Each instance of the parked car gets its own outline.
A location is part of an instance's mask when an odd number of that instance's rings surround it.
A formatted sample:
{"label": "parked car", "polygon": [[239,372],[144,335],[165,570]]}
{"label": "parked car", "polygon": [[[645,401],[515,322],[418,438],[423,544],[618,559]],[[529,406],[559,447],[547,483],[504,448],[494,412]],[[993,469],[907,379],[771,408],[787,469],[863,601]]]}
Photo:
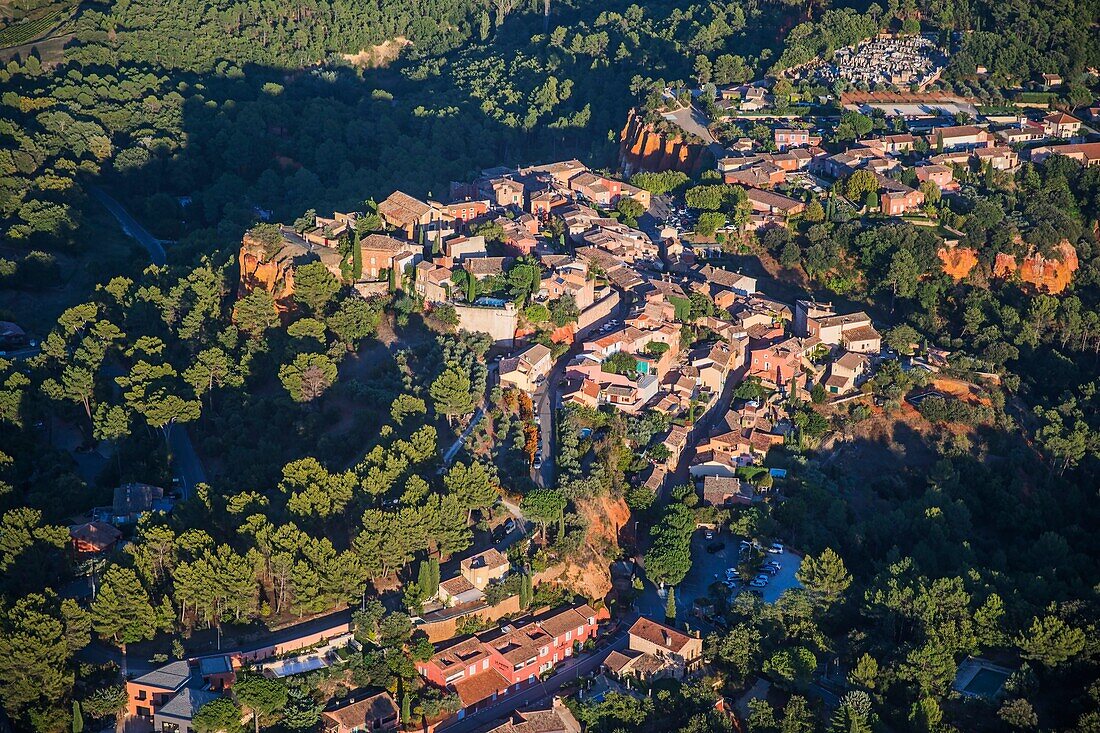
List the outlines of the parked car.
{"label": "parked car", "polygon": [[514,518],[508,518],[503,525],[505,532],[509,533],[515,529],[516,523]]}
{"label": "parked car", "polygon": [[782,569],[782,564],[775,561],[771,561],[767,563],[766,562],[765,567],[769,567],[773,568],[778,571]]}
{"label": "parked car", "polygon": [[775,567],[765,566],[761,568],[761,574],[764,575],[772,576],[776,575],[778,571]]}
{"label": "parked car", "polygon": [[540,470],[542,465],[542,460],[537,456],[532,465],[534,470]]}
{"label": "parked car", "polygon": [[784,551],[784,546],[780,543],[773,543],[766,549],[768,553],[773,554],[782,554]]}
{"label": "parked car", "polygon": [[709,529],[706,529],[704,535],[705,539],[710,540],[714,539],[714,534],[713,530]]}
{"label": "parked car", "polygon": [[768,586],[768,580],[755,579],[748,584],[750,588],[762,588]]}

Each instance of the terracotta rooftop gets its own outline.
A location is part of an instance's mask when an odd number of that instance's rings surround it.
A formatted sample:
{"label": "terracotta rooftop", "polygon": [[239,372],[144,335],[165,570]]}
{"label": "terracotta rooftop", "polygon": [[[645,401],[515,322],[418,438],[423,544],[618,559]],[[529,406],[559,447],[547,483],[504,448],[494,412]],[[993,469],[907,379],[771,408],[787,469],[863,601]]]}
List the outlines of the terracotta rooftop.
{"label": "terracotta rooftop", "polygon": [[552,636],[559,636],[570,630],[573,630],[588,623],[588,619],[597,617],[597,612],[585,603],[574,608],[565,608],[549,611],[535,617],[535,621],[548,633]]}
{"label": "terracotta rooftop", "polygon": [[370,234],[360,240],[360,248],[366,250],[375,250],[393,252],[409,248],[419,248],[419,245],[380,234]]}
{"label": "terracotta rooftop", "polygon": [[508,682],[494,667],[483,672],[457,681],[452,685],[463,706],[467,708],[489,698],[495,693],[499,695],[506,691],[509,686]]}
{"label": "terracotta rooftop", "polygon": [[464,571],[469,569],[487,567],[494,568],[509,564],[508,559],[493,547],[487,550],[461,560],[460,566]]}
{"label": "terracotta rooftop", "polygon": [[469,637],[459,641],[444,649],[437,651],[432,658],[432,662],[446,675],[455,667],[463,668],[490,655],[478,637]]}
{"label": "terracotta rooftop", "polygon": [[449,579],[440,583],[440,587],[452,596],[456,596],[462,593],[476,589],[464,576],[460,575]]}
{"label": "terracotta rooftop", "polygon": [[379,214],[403,225],[413,225],[418,223],[420,219],[432,209],[428,204],[400,191],[395,191],[378,205]]}
{"label": "terracotta rooftop", "polygon": [[323,717],[337,723],[350,730],[373,730],[375,721],[395,720],[400,713],[393,699],[387,690],[363,697],[354,692],[322,713]]}
{"label": "terracotta rooftop", "polygon": [[74,525],[69,528],[71,539],[102,549],[109,547],[121,537],[121,532],[111,524],[98,521],[94,521],[89,523]]}
{"label": "terracotta rooftop", "polygon": [[867,325],[850,329],[846,329],[843,333],[843,339],[847,341],[859,341],[876,339],[881,337],[878,331],[871,326]]}
{"label": "terracotta rooftop", "polygon": [[638,637],[672,652],[679,652],[692,638],[673,628],[643,617],[638,619],[630,629],[630,635]]}

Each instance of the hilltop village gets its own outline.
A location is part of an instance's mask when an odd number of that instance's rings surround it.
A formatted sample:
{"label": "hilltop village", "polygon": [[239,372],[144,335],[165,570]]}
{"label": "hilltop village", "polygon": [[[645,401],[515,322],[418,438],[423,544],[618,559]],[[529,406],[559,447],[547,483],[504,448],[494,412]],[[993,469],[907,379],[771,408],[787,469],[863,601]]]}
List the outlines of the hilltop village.
{"label": "hilltop village", "polygon": [[[687,571],[664,571],[658,551],[647,552],[649,586],[633,561],[612,563],[609,588],[624,582],[634,610],[612,614],[601,599],[538,607],[532,578],[556,577],[541,550],[535,559],[539,574],[516,549],[563,522],[562,508],[525,501],[491,531],[490,546],[459,556],[452,575],[441,579],[439,561],[422,562],[411,627],[426,645],[413,656],[422,687],[416,714],[409,713],[408,692],[375,690],[334,699],[322,712],[325,730],[580,731],[574,704],[587,696],[630,695],[661,679],[687,679],[704,671],[701,632],[724,628],[722,605],[745,593],[772,604],[787,590],[821,580],[800,570],[802,555],[777,538],[745,540],[728,550],[719,538],[726,511],[780,501],[785,469],[769,466],[769,455],[777,446],[817,444],[831,432],[822,407],[865,416],[886,398],[945,412],[973,409],[972,398],[942,389],[936,375],[951,368],[952,353],[915,341],[910,330],[843,303],[818,300],[811,291],[772,293],[734,263],[752,242],[791,241],[788,232],[829,220],[898,220],[924,228],[938,239],[937,256],[948,276],[962,281],[979,262],[939,204],[976,177],[1011,175],[1022,163],[1061,154],[1086,166],[1100,164],[1100,143],[1083,141],[1095,131],[1064,111],[981,121],[944,117],[940,96],[852,94],[838,125],[811,118],[755,121],[751,136],[735,137],[694,184],[678,170],[642,171],[627,181],[572,160],[532,166],[486,169],[471,181],[453,183],[442,201],[396,192],[359,210],[306,215],[291,225],[260,223],[245,236],[239,254],[241,303],[263,294],[285,323],[294,319],[303,287],[312,287],[322,270],[369,302],[402,298],[440,332],[480,335],[488,368],[484,389],[457,411],[466,448],[475,452],[483,412],[519,405],[521,469],[536,492],[564,478],[582,443],[604,434],[609,409],[648,431],[625,439],[641,458],[629,478],[650,502],[688,502],[697,512],[684,547],[704,557]],[[346,645],[387,644],[377,622],[345,614],[284,632],[239,651],[171,663],[127,682],[128,713],[160,730],[190,730],[192,716],[230,688],[243,665],[275,679],[341,665]],[[1039,291],[1058,293],[1078,269],[1074,247],[1064,241],[1044,254],[1033,248],[998,254],[991,273]],[[697,91],[724,122],[771,107],[774,93],[759,84]],[[740,727],[770,686],[763,678],[721,714]],[[1007,676],[1010,670],[981,660],[960,668],[956,688],[962,695],[987,696],[968,686],[980,672]],[[893,50],[882,39],[850,53],[891,57],[928,50],[925,42]],[[877,72],[840,54],[825,74],[850,79]],[[94,552],[104,541],[102,523],[73,531],[83,551]],[[884,109],[920,111],[891,117],[894,129],[879,129]],[[927,63],[914,61],[910,75],[932,74]],[[504,723],[484,722],[521,707]],[[620,519],[610,531],[627,531]]]}

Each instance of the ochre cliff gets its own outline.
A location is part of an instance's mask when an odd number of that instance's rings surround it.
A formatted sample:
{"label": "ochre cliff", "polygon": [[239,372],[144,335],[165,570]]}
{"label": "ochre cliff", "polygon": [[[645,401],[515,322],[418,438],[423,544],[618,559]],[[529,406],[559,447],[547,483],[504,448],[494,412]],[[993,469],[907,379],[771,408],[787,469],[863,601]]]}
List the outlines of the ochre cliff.
{"label": "ochre cliff", "polygon": [[612,589],[610,565],[616,558],[607,553],[608,548],[618,548],[619,533],[630,519],[630,510],[624,500],[602,496],[588,499],[579,499],[576,503],[577,513],[590,521],[583,546],[566,561],[551,567],[535,576],[535,584],[547,582],[562,585],[589,598],[596,599],[604,598]]}
{"label": "ochre cliff", "polygon": [[641,171],[679,170],[690,175],[697,175],[705,161],[705,145],[685,142],[682,137],[667,134],[656,130],[632,110],[620,135],[620,168],[628,174]]}
{"label": "ochre cliff", "polygon": [[[1022,282],[1044,292],[1055,294],[1062,292],[1071,282],[1079,264],[1077,253],[1071,244],[1064,240],[1059,246],[1059,257],[1048,259],[1037,252],[1028,255],[1018,264],[1015,256],[1004,253],[997,254],[992,267],[992,275],[996,278],[1005,279],[1015,275]],[[944,272],[958,282],[967,277],[978,263],[977,252],[971,247],[944,247],[937,252]]]}
{"label": "ochre cliff", "polygon": [[297,252],[287,251],[290,247],[270,255],[264,244],[245,233],[239,253],[240,278],[238,288],[238,298],[242,298],[257,289],[265,290],[272,295],[281,314],[293,309],[294,279],[294,265]]}
{"label": "ochre cliff", "polygon": [[1021,281],[1047,293],[1056,294],[1061,292],[1071,283],[1073,275],[1079,267],[1079,260],[1075,249],[1068,241],[1064,240],[1058,245],[1059,257],[1048,259],[1037,252],[1027,256],[1018,264],[1014,256],[1002,253],[997,254],[993,267],[993,276],[1000,278],[1006,278],[1015,274]]}
{"label": "ochre cliff", "polygon": [[938,250],[938,255],[942,263],[944,272],[957,281],[964,279],[977,264],[977,252],[971,248],[965,247],[946,247]]}

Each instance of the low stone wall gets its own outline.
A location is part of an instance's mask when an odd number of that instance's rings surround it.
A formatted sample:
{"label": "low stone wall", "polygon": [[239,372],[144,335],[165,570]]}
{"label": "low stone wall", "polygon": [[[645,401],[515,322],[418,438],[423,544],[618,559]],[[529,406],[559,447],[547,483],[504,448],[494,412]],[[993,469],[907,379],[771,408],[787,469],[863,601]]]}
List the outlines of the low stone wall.
{"label": "low stone wall", "polygon": [[455,304],[455,310],[459,319],[458,328],[463,331],[487,333],[493,340],[495,345],[511,347],[514,342],[514,336],[518,322],[518,315],[514,305],[508,304],[502,308],[486,307]]}
{"label": "low stone wall", "polygon": [[509,597],[494,606],[488,606],[475,611],[432,623],[427,623],[417,626],[416,630],[425,632],[430,642],[435,643],[452,638],[457,635],[457,628],[460,623],[471,617],[475,616],[491,623],[505,616],[518,613],[521,609],[518,595]]}
{"label": "low stone wall", "polygon": [[597,325],[611,315],[619,304],[620,297],[617,291],[611,291],[611,293],[582,311],[579,316],[575,333],[575,339],[583,338]]}

